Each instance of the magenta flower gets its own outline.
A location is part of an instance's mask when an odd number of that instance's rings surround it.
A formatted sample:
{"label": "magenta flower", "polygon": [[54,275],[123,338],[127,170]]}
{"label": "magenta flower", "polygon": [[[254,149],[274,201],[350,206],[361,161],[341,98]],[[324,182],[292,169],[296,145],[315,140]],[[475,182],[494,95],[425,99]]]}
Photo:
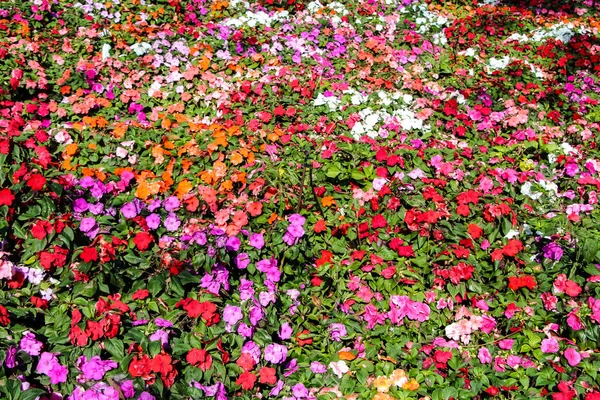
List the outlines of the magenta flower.
{"label": "magenta flower", "polygon": [[347,332],[344,324],[338,323],[333,323],[329,325],[329,327],[330,335],[332,340],[340,342],[342,337],[346,336]]}
{"label": "magenta flower", "polygon": [[514,340],[512,339],[504,339],[499,341],[499,347],[504,350],[510,350],[512,347],[514,343]]}
{"label": "magenta flower", "polygon": [[140,210],[136,205],[136,203],[132,202],[128,202],[122,206],[121,211],[121,212],[125,218],[131,219],[136,217],[140,211]]}
{"label": "magenta flower", "polygon": [[169,335],[168,332],[161,329],[158,329],[157,331],[152,334],[149,338],[150,341],[161,341],[162,345],[164,346],[168,344]]}
{"label": "magenta flower", "polygon": [[84,218],[82,218],[79,229],[86,234],[97,227],[97,222],[94,218],[88,217]]}
{"label": "magenta flower", "polygon": [[559,345],[557,340],[553,337],[542,340],[541,347],[542,352],[547,353],[554,353],[558,351],[559,349]]}
{"label": "magenta flower", "polygon": [[478,352],[478,356],[477,356],[479,360],[482,364],[488,364],[492,362],[492,358],[490,353],[488,349],[484,347],[481,347]]}
{"label": "magenta flower", "polygon": [[123,393],[126,398],[130,398],[134,397],[135,393],[135,389],[133,385],[133,381],[132,380],[128,380],[124,382],[123,382],[120,387]]}
{"label": "magenta flower", "polygon": [[310,363],[310,369],[313,373],[318,374],[322,374],[326,372],[327,368],[327,366],[326,365],[316,361]]}
{"label": "magenta flower", "polygon": [[228,327],[229,328],[234,325],[238,322],[243,318],[243,315],[240,307],[230,305],[226,305],[223,311],[223,320],[227,323]]}
{"label": "magenta flower", "polygon": [[277,344],[269,344],[265,349],[265,360],[266,360],[274,364],[279,364],[285,361],[287,357],[287,349],[285,346]]}
{"label": "magenta flower", "polygon": [[255,363],[259,363],[261,355],[261,350],[259,346],[254,342],[252,341],[248,341],[243,345],[242,349],[242,353],[247,353],[251,355]]}
{"label": "magenta flower", "polygon": [[297,238],[301,238],[304,234],[305,232],[301,225],[297,225],[292,224],[288,226],[287,231],[292,237]]}
{"label": "magenta flower", "polygon": [[250,236],[249,241],[250,246],[251,246],[259,250],[263,248],[264,244],[264,238],[262,234],[255,233]]}
{"label": "magenta flower", "polygon": [[570,366],[575,366],[579,364],[582,358],[579,352],[575,349],[571,347],[570,347],[565,350],[564,355],[568,362]]}
{"label": "magenta flower", "polygon": [[146,217],[146,223],[148,227],[149,228],[154,230],[158,228],[160,226],[161,220],[159,215],[155,213],[152,213]]}
{"label": "magenta flower", "polygon": [[85,360],[80,368],[84,375],[84,378],[88,380],[102,380],[106,372],[110,370],[119,367],[117,363],[111,360],[103,360],[98,356],[94,356],[89,360],[83,355],[84,360]]}
{"label": "magenta flower", "polygon": [[235,236],[230,236],[227,240],[225,247],[227,251],[238,251],[241,245],[241,243],[239,239]]}
{"label": "magenta flower", "polygon": [[173,232],[171,231],[176,231],[180,228],[181,223],[177,216],[173,213],[169,213],[167,217],[164,222],[164,225],[167,230],[168,231]]}
{"label": "magenta flower", "polygon": [[35,356],[39,355],[43,346],[42,342],[35,339],[35,335],[27,331],[25,331],[20,342],[20,349],[32,356]]}
{"label": "magenta flower", "polygon": [[73,210],[76,212],[82,213],[88,210],[89,209],[89,205],[87,201],[83,198],[79,198],[74,201]]}
{"label": "magenta flower", "polygon": [[236,256],[235,263],[236,267],[240,269],[246,269],[247,267],[250,263],[250,259],[248,254],[246,253],[241,253]]}
{"label": "magenta flower", "polygon": [[177,209],[180,205],[180,202],[176,196],[172,196],[168,198],[165,201],[163,206],[166,211],[170,212]]}
{"label": "magenta flower", "polygon": [[285,340],[290,339],[293,333],[293,329],[288,322],[284,322],[281,326],[278,335],[281,340]]}

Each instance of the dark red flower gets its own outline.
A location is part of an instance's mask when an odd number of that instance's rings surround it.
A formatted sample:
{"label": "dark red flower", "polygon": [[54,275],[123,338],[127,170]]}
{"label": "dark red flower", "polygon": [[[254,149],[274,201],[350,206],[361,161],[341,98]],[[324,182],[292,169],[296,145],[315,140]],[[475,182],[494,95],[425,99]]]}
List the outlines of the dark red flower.
{"label": "dark red flower", "polygon": [[382,228],[387,226],[387,222],[384,216],[380,214],[377,215],[372,218],[372,224],[371,224],[373,229]]}
{"label": "dark red flower", "polygon": [[8,326],[10,322],[8,311],[4,306],[0,305],[0,325],[3,326]]}
{"label": "dark red flower", "polygon": [[143,355],[142,358],[134,357],[130,363],[128,369],[129,372],[133,378],[140,377],[145,379],[149,378],[149,376],[152,370],[151,361],[147,355]]}

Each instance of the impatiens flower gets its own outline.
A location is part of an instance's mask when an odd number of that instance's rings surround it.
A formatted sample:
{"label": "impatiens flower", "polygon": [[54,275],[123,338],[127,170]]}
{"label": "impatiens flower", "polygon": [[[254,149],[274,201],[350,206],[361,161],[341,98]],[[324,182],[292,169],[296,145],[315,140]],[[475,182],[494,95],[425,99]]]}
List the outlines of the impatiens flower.
{"label": "impatiens flower", "polygon": [[161,220],[159,215],[155,213],[152,213],[146,217],[146,223],[149,229],[153,229],[154,230],[158,228],[160,226]]}
{"label": "impatiens flower", "polygon": [[567,360],[570,366],[575,366],[579,364],[582,358],[579,352],[575,349],[571,347],[570,347],[565,350],[564,355],[564,356]]}
{"label": "impatiens flower", "polygon": [[254,385],[257,379],[256,375],[250,372],[247,371],[242,373],[236,381],[236,384],[240,386],[244,390],[250,390],[254,388]]}
{"label": "impatiens flower", "polygon": [[262,367],[259,372],[260,380],[259,378],[259,383],[263,384],[272,385],[276,384],[277,382],[276,371],[274,368],[268,367]]}
{"label": "impatiens flower", "polygon": [[223,310],[223,317],[222,315],[223,320],[227,323],[228,327],[229,330],[231,328],[230,327],[234,325],[242,319],[243,315],[241,310],[239,307],[230,305],[226,305],[224,309]]}
{"label": "impatiens flower", "polygon": [[322,374],[326,372],[327,367],[326,365],[316,361],[312,361],[310,365],[310,369],[313,373],[318,374]]}
{"label": "impatiens flower", "polygon": [[124,204],[121,209],[121,213],[127,218],[131,219],[136,217],[140,211],[140,210],[136,202],[129,202],[125,204]]}
{"label": "impatiens flower", "polygon": [[10,189],[6,188],[0,190],[0,206],[11,206],[13,201],[14,201],[15,197]]}
{"label": "impatiens flower", "polygon": [[187,353],[186,357],[186,361],[190,364],[195,366],[199,368],[203,371],[206,371],[211,368],[212,364],[212,358],[210,354],[206,350],[202,349],[192,349]]}
{"label": "impatiens flower", "polygon": [[290,338],[291,338],[293,332],[292,328],[288,322],[286,322],[282,324],[279,332],[278,335],[281,340],[286,340]]}
{"label": "impatiens flower", "polygon": [[264,238],[262,234],[255,233],[250,236],[249,240],[249,244],[253,247],[259,250],[263,248],[264,246]]}
{"label": "impatiens flower", "polygon": [[345,324],[338,323],[334,323],[329,325],[329,328],[331,339],[335,341],[341,341],[341,338],[347,335],[346,329],[344,325]]}
{"label": "impatiens flower", "polygon": [[553,242],[551,242],[543,247],[542,250],[543,254],[545,258],[557,261],[561,259],[563,254],[563,249],[557,243]]}
{"label": "impatiens flower", "polygon": [[559,350],[559,346],[558,342],[554,337],[550,337],[543,340],[542,340],[541,344],[541,348],[542,352],[547,353],[554,353],[558,351]]}
{"label": "impatiens flower", "polygon": [[264,354],[265,360],[266,360],[274,364],[279,364],[285,361],[287,357],[287,349],[285,346],[277,344],[269,344],[265,349]]}
{"label": "impatiens flower", "polygon": [[102,380],[106,372],[110,370],[119,367],[117,363],[111,360],[101,360],[100,356],[94,356],[89,360],[84,356],[82,356],[83,360],[82,364],[80,368],[83,373],[85,379],[90,380]]}
{"label": "impatiens flower", "polygon": [[292,387],[292,394],[296,397],[294,398],[300,399],[307,398],[309,394],[308,390],[305,386],[305,385],[301,383],[298,383]]}
{"label": "impatiens flower", "polygon": [[343,375],[349,371],[349,367],[347,365],[345,361],[341,360],[340,361],[334,362],[330,362],[329,367],[336,376],[341,379]]}
{"label": "impatiens flower", "polygon": [[35,339],[35,335],[27,331],[24,331],[20,343],[20,349],[28,354],[32,356],[36,356],[40,354],[43,343]]}
{"label": "impatiens flower", "polygon": [[43,175],[35,173],[30,176],[26,183],[31,189],[31,190],[38,191],[42,189],[46,183],[46,179]]}

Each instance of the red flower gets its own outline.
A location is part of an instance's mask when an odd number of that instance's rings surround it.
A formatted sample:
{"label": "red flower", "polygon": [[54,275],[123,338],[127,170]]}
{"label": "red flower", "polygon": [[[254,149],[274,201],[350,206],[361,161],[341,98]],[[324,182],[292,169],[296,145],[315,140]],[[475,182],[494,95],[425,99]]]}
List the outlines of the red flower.
{"label": "red flower", "polygon": [[567,280],[565,284],[565,293],[568,295],[572,297],[576,297],[577,296],[581,293],[582,289],[578,284],[571,280]]}
{"label": "red flower", "polygon": [[154,239],[152,235],[146,232],[139,232],[141,233],[137,233],[133,240],[134,243],[139,251],[143,251],[147,250],[150,244],[151,243],[152,243]]}
{"label": "red flower", "polygon": [[147,355],[143,355],[141,358],[135,357],[132,360],[129,365],[128,370],[130,374],[133,378],[140,377],[146,379],[150,378],[150,374],[152,370],[151,361]]}
{"label": "red flower", "polygon": [[274,385],[277,383],[276,371],[274,368],[268,367],[263,367],[262,369],[261,367],[259,374],[260,376],[259,383],[263,384]]}
{"label": "red flower", "polygon": [[98,255],[97,251],[95,247],[84,247],[83,251],[80,255],[81,259],[85,262],[97,261],[98,259]]}
{"label": "red flower", "polygon": [[412,247],[411,245],[408,245],[404,246],[399,246],[397,250],[398,255],[401,257],[412,257],[414,256],[414,252]]}
{"label": "red flower", "polygon": [[121,321],[121,317],[118,315],[110,314],[105,316],[103,320],[100,322],[103,327],[104,334],[107,338],[111,338],[115,337],[118,333],[119,328]]}
{"label": "red flower", "polygon": [[479,198],[481,195],[480,193],[472,190],[468,190],[468,191],[462,193],[457,196],[457,199],[460,204],[470,204],[468,203],[476,204],[479,202]]}
{"label": "red flower", "polygon": [[513,290],[515,291],[519,289],[520,288],[519,284],[519,280],[518,277],[512,276],[513,277],[509,277],[509,283],[508,287]]}
{"label": "red flower", "polygon": [[3,326],[8,326],[10,322],[8,311],[4,306],[0,305],[0,325]]}
{"label": "red flower", "polygon": [[212,358],[210,354],[206,350],[200,349],[196,349],[194,348],[187,353],[186,357],[186,361],[190,364],[195,366],[199,368],[203,371],[206,371],[211,368],[212,364]]}
{"label": "red flower", "polygon": [[49,301],[36,296],[31,296],[31,302],[35,308],[47,309]]}
{"label": "red flower", "polygon": [[71,328],[69,335],[70,341],[71,339],[71,344],[76,345],[82,347],[87,345],[87,343],[89,335],[82,330],[79,326],[76,325]]}
{"label": "red flower", "polygon": [[236,384],[241,386],[243,390],[252,390],[257,379],[255,374],[249,372],[245,372],[240,375],[240,377],[236,380]]}
{"label": "red flower", "polygon": [[379,214],[375,216],[374,216],[372,220],[372,227],[373,229],[382,228],[387,226],[387,222],[383,215]]}
{"label": "red flower", "polygon": [[41,220],[36,222],[33,226],[31,230],[32,236],[38,240],[42,240],[46,237],[47,233],[51,233],[53,229],[53,226],[47,221],[43,221]]}
{"label": "red flower", "polygon": [[478,239],[482,235],[483,231],[483,229],[476,224],[469,224],[467,229],[469,234],[474,240]]}
{"label": "red flower", "polygon": [[1,190],[0,191],[0,206],[5,205],[10,206],[15,198],[10,189],[6,188]]}
{"label": "red flower", "polygon": [[519,251],[523,250],[525,248],[524,247],[521,241],[516,239],[510,239],[507,244],[503,249],[503,253],[504,255],[513,257],[517,255]]}
{"label": "red flower", "polygon": [[37,174],[32,174],[29,178],[26,183],[32,190],[37,191],[41,190],[44,186],[46,182],[46,178],[43,175],[35,173]]}
{"label": "red flower", "polygon": [[301,332],[299,332],[296,336],[296,340],[299,346],[309,345],[313,343],[313,339],[311,338],[310,337],[305,339],[301,338],[302,337],[311,333],[307,330],[306,329]]}
{"label": "red flower", "polygon": [[314,228],[313,228],[315,233],[320,233],[326,230],[326,222],[322,219],[321,219],[315,223]]}
{"label": "red flower", "polygon": [[491,386],[487,388],[485,392],[489,395],[493,397],[494,397],[499,394],[499,388],[494,386]]}
{"label": "red flower", "polygon": [[132,300],[141,300],[146,299],[149,295],[149,291],[145,289],[141,289],[137,291],[132,295]]}
{"label": "red flower", "polygon": [[242,353],[242,354],[236,362],[237,365],[241,367],[244,371],[249,371],[253,369],[255,364],[254,360],[250,354],[248,353]]}
{"label": "red flower", "polygon": [[457,214],[465,217],[469,215],[471,211],[468,205],[466,204],[462,204],[457,207]]}
{"label": "red flower", "polygon": [[173,368],[171,364],[172,360],[171,356],[167,354],[157,354],[152,360],[151,365],[152,371],[165,375],[169,373]]}
{"label": "red flower", "polygon": [[85,333],[91,337],[92,341],[95,341],[99,339],[104,336],[104,330],[102,324],[98,322],[89,320],[86,322],[86,326]]}

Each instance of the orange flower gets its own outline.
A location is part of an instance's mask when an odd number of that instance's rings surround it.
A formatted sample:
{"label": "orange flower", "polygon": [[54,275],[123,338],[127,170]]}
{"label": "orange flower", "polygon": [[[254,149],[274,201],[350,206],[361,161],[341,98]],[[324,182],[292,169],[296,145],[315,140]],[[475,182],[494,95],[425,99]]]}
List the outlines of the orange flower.
{"label": "orange flower", "polygon": [[386,393],[389,391],[391,384],[392,386],[392,381],[388,378],[385,376],[379,376],[374,380],[373,384],[378,391],[378,392],[382,393]]}
{"label": "orange flower", "polygon": [[403,389],[412,391],[416,391],[419,387],[419,383],[413,378],[414,379],[410,379],[407,383],[402,386]]}

